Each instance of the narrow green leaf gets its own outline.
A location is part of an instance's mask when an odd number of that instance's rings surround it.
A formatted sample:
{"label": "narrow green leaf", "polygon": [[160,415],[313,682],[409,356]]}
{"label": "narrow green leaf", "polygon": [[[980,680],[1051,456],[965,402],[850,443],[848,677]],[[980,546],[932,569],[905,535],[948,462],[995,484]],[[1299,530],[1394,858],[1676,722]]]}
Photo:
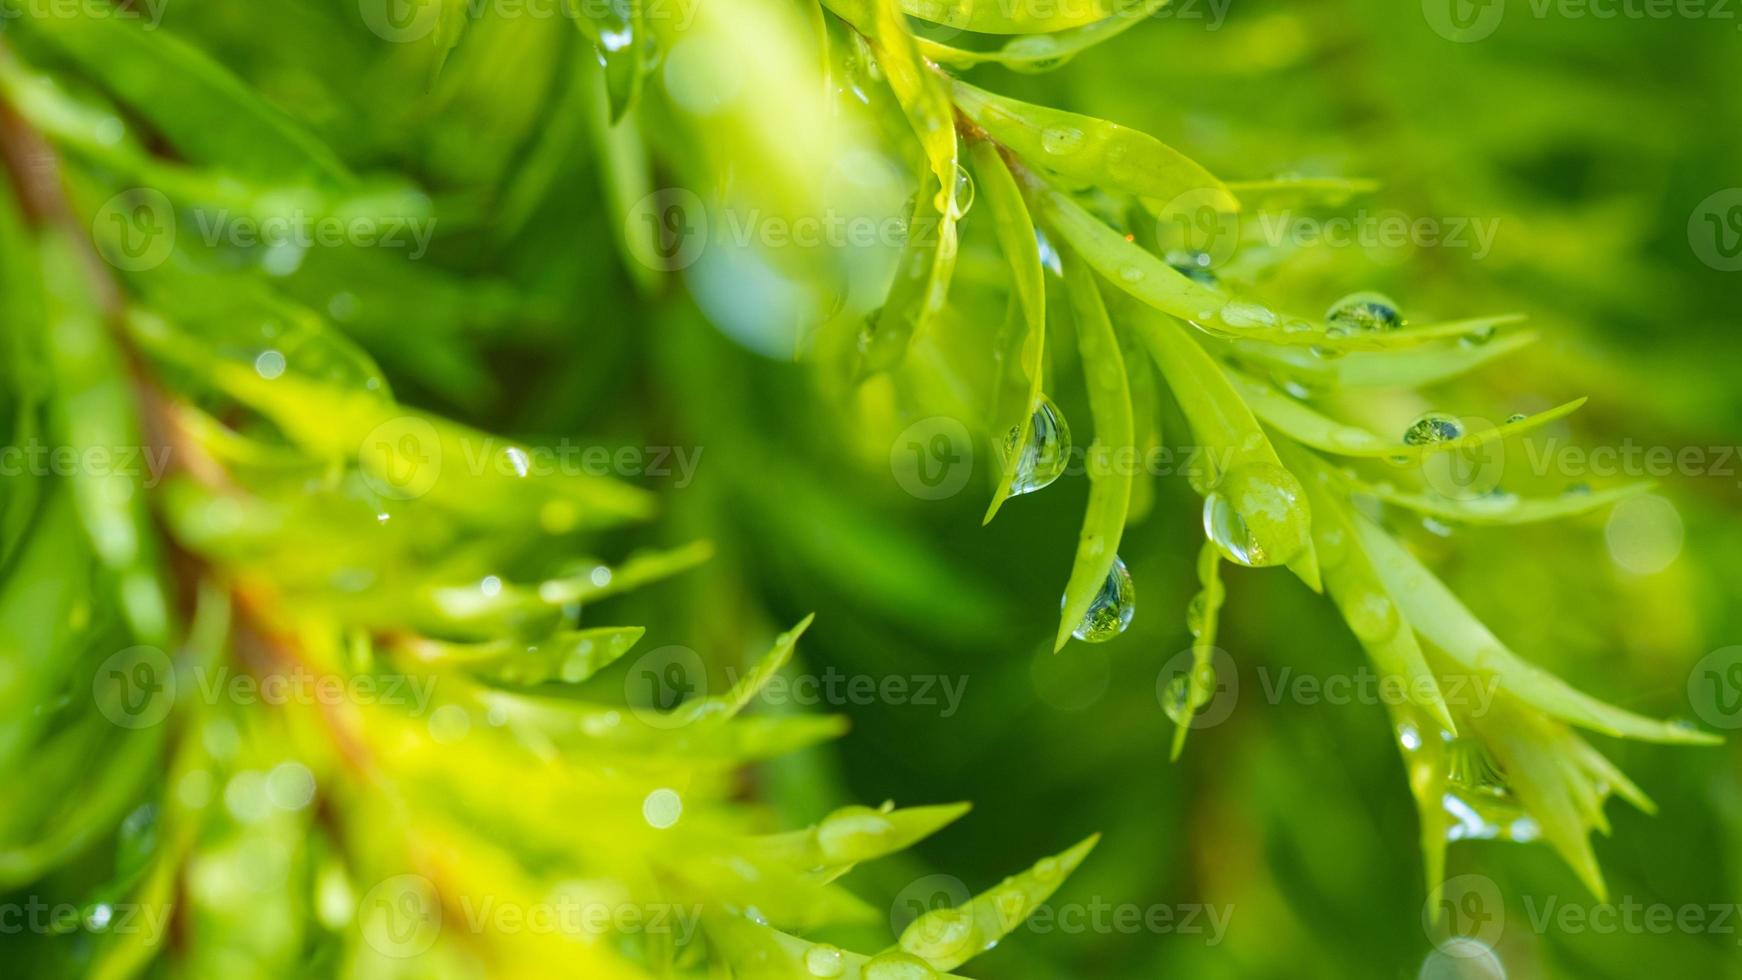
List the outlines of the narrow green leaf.
{"label": "narrow green leaf", "polygon": [[990,208],[999,244],[1010,266],[1014,308],[993,354],[999,370],[994,412],[990,431],[996,450],[1017,447],[1004,458],[1002,472],[983,522],[989,523],[1011,492],[1021,460],[1021,447],[1026,446],[1033,432],[1033,415],[1040,401],[1046,325],[1044,276],[1034,226],[1016,181],[995,144],[978,140],[970,145],[970,154],[979,182],[979,194]]}
{"label": "narrow green leaf", "polygon": [[859,805],[837,809],[812,827],[760,838],[755,845],[770,856],[801,870],[819,872],[825,879],[833,880],[857,864],[903,850],[959,819],[970,810],[968,803],[877,810]]}
{"label": "narrow green leaf", "polygon": [[1220,552],[1213,543],[1206,541],[1200,550],[1196,566],[1200,588],[1189,604],[1187,612],[1188,629],[1193,633],[1192,665],[1188,674],[1176,677],[1166,695],[1176,726],[1170,753],[1170,760],[1177,760],[1182,753],[1190,728],[1190,718],[1213,697],[1216,683],[1213,660],[1220,611],[1226,595],[1220,577]]}
{"label": "narrow green leaf", "polygon": [[1631,484],[1585,493],[1567,493],[1551,498],[1519,498],[1513,495],[1483,496],[1465,500],[1446,497],[1435,494],[1404,491],[1387,484],[1378,484],[1342,477],[1354,492],[1370,495],[1382,501],[1440,519],[1470,525],[1517,525],[1542,522],[1580,515],[1602,509],[1620,500],[1652,489],[1657,485],[1650,481]]}
{"label": "narrow green leaf", "polygon": [[1088,455],[1089,499],[1073,565],[1065,591],[1055,650],[1061,649],[1071,637],[1073,629],[1082,622],[1113,569],[1126,520],[1130,497],[1133,430],[1129,384],[1118,342],[1094,277],[1073,255],[1065,268],[1065,283],[1073,314],[1095,434]]}
{"label": "narrow green leaf", "polygon": [[1043,858],[1028,870],[1011,877],[956,908],[930,910],[918,917],[904,929],[898,944],[899,949],[922,960],[938,970],[952,970],[1012,932],[1074,872],[1099,840],[1098,834],[1053,857]]}
{"label": "narrow green leaf", "polygon": [[643,627],[606,627],[578,630],[565,630],[545,639],[531,643],[508,639],[471,644],[454,643],[423,638],[407,641],[407,649],[419,660],[435,666],[461,668],[477,676],[510,684],[533,685],[554,679],[567,683],[583,682],[625,654],[646,633]]}
{"label": "narrow green leaf", "polygon": [[1565,417],[1580,408],[1588,399],[1580,398],[1515,422],[1470,432],[1456,438],[1433,443],[1413,444],[1387,440],[1363,428],[1338,422],[1323,415],[1304,403],[1289,396],[1230,367],[1229,371],[1252,410],[1268,424],[1300,442],[1326,452],[1346,456],[1368,458],[1417,459],[1441,453],[1465,450],[1499,439],[1515,436]]}
{"label": "narrow green leaf", "polygon": [[1401,610],[1421,636],[1468,672],[1498,678],[1504,691],[1563,721],[1615,736],[1678,744],[1717,744],[1722,740],[1698,730],[1649,719],[1614,707],[1583,694],[1550,673],[1523,660],[1503,645],[1424,565],[1381,528],[1358,514],[1353,520],[1357,540]]}
{"label": "narrow green leaf", "polygon": [[1240,203],[1217,178],[1196,162],[1145,133],[1100,119],[1010,99],[955,80],[953,90],[957,105],[978,125],[1029,163],[1080,184],[1114,189],[1166,202],[1190,193],[1191,207],[1205,206],[1228,212],[1239,211]]}
{"label": "narrow green leaf", "polygon": [[1012,3],[1007,0],[901,0],[901,9],[913,17],[947,26],[985,34],[1041,34],[1082,27],[1102,20],[1114,13],[1117,6],[1116,0],[1085,0],[1079,3]]}
{"label": "narrow green leaf", "polygon": [[1043,72],[1061,67],[1082,51],[1116,37],[1145,20],[1167,4],[1170,0],[1143,0],[1123,7],[1105,19],[1057,33],[1020,36],[1005,42],[995,50],[979,51],[955,47],[923,38],[917,39],[921,52],[932,61],[963,69],[994,62],[1019,72]]}

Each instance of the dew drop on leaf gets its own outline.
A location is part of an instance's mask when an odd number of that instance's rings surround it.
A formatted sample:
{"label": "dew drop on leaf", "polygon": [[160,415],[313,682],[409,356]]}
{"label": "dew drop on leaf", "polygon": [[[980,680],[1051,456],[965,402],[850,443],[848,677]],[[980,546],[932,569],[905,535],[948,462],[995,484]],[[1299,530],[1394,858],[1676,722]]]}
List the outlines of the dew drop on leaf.
{"label": "dew drop on leaf", "polygon": [[1072,635],[1079,640],[1092,643],[1105,642],[1124,632],[1129,626],[1134,616],[1134,588],[1131,576],[1123,560],[1115,556],[1113,565],[1106,580],[1096,595],[1081,623],[1073,629]]}
{"label": "dew drop on leaf", "polygon": [[1395,330],[1404,323],[1396,303],[1383,294],[1368,291],[1352,293],[1334,302],[1325,314],[1328,325],[1355,332],[1368,333]]}
{"label": "dew drop on leaf", "polygon": [[975,202],[976,188],[972,177],[965,168],[957,163],[953,193],[953,201],[957,216],[965,216]]}
{"label": "dew drop on leaf", "polygon": [[865,980],[934,980],[938,975],[925,962],[910,954],[895,950],[889,950],[874,957],[865,963],[861,971],[861,977]]}
{"label": "dew drop on leaf", "polygon": [[1307,543],[1308,527],[1301,514],[1302,487],[1292,473],[1277,465],[1269,463],[1248,463],[1231,468],[1206,497],[1203,514],[1205,533],[1227,559],[1248,567],[1266,567],[1285,564],[1300,553]]}
{"label": "dew drop on leaf", "polygon": [[1237,329],[1257,327],[1267,327],[1276,325],[1278,319],[1275,312],[1261,305],[1248,302],[1235,301],[1224,304],[1218,312],[1218,317],[1225,326]]}
{"label": "dew drop on leaf", "polygon": [[814,977],[831,978],[840,976],[844,970],[843,956],[841,950],[833,946],[824,944],[814,946],[805,953],[805,965],[809,974]]}
{"label": "dew drop on leaf", "polygon": [[1406,444],[1418,446],[1435,444],[1454,440],[1464,435],[1463,424],[1455,417],[1445,413],[1431,412],[1420,416],[1406,431],[1402,439]]}
{"label": "dew drop on leaf", "polygon": [[1212,286],[1217,285],[1218,279],[1211,270],[1212,257],[1206,252],[1199,250],[1169,250],[1163,258],[1169,266],[1186,277],[1205,285]]}
{"label": "dew drop on leaf", "polygon": [[[1049,486],[1064,472],[1070,456],[1071,440],[1068,424],[1049,398],[1043,396],[1033,415],[1029,441],[1021,449],[1011,490],[1012,496],[1033,492]],[[1006,459],[1019,450],[1015,443],[1020,435],[1020,428],[1012,428],[1006,437],[1003,449]]]}

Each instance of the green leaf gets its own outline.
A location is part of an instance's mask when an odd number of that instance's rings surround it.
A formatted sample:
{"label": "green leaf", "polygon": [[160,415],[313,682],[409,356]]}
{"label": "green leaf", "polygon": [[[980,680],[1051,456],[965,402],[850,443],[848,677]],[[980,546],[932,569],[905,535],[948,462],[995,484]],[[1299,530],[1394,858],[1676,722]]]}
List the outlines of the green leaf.
{"label": "green leaf", "polygon": [[1608,735],[1677,744],[1717,744],[1722,740],[1703,732],[1669,723],[1655,721],[1614,707],[1583,694],[1550,673],[1523,660],[1503,645],[1423,564],[1376,524],[1358,515],[1353,519],[1357,541],[1373,564],[1374,570],[1411,624],[1426,639],[1458,665],[1473,674],[1498,678],[1504,691],[1555,718]]}
{"label": "green leaf", "polygon": [[1191,601],[1187,611],[1188,628],[1193,634],[1192,665],[1188,673],[1174,678],[1165,696],[1176,726],[1169,758],[1176,761],[1182,753],[1190,728],[1190,720],[1199,708],[1210,701],[1214,694],[1216,683],[1213,660],[1220,611],[1225,598],[1225,589],[1220,580],[1220,552],[1213,543],[1206,541],[1200,550],[1197,562],[1197,572],[1200,588]]}
{"label": "green leaf", "polygon": [[1119,344],[1093,276],[1072,256],[1065,268],[1066,289],[1071,303],[1095,433],[1088,455],[1089,497],[1076,554],[1065,591],[1055,650],[1062,649],[1086,615],[1115,565],[1128,510],[1132,477],[1130,461],[1134,443],[1129,386]]}
{"label": "green leaf", "polygon": [[1192,207],[1205,206],[1228,212],[1239,211],[1239,201],[1210,173],[1194,161],[1145,133],[1100,119],[1016,101],[955,80],[952,87],[958,107],[979,126],[1033,166],[1058,174],[1080,185],[1096,186],[1166,202],[1190,193]]}
{"label": "green leaf", "polygon": [[1410,388],[1432,385],[1461,375],[1533,343],[1539,335],[1529,331],[1510,333],[1484,344],[1429,344],[1385,351],[1355,352],[1333,358],[1323,358],[1307,349],[1218,336],[1210,342],[1245,360],[1261,364],[1314,385],[1333,388],[1364,387]]}
{"label": "green leaf", "polygon": [[1076,28],[1100,21],[1113,14],[1117,6],[1115,0],[1085,0],[1079,3],[1012,3],[1007,0],[901,0],[901,9],[913,17],[947,26],[985,34],[1040,34]]}
{"label": "green leaf", "polygon": [[1038,201],[1046,223],[1077,251],[1088,265],[1120,289],[1153,308],[1185,320],[1209,318],[1229,302],[1226,295],[1188,278],[1092,216],[1063,193],[1053,190],[1039,192]]}
{"label": "green leaf", "polygon": [[990,210],[999,244],[1010,266],[1014,307],[992,356],[999,369],[994,414],[990,429],[995,448],[1017,447],[1004,458],[1001,474],[983,523],[989,523],[1010,494],[1021,462],[1021,448],[1027,445],[1033,430],[1033,416],[1040,402],[1046,326],[1045,283],[1035,230],[1018,186],[995,143],[976,141],[969,147],[981,194]]}
{"label": "green leaf", "polygon": [[[151,448],[143,442],[131,380],[98,299],[106,287],[92,278],[94,256],[59,226],[49,226],[38,239],[45,302],[48,361],[53,379],[52,418],[64,445],[108,452],[116,462],[133,452],[143,459]],[[155,533],[150,522],[144,490],[145,467],[93,463],[76,467],[71,482],[81,520],[99,559],[120,576],[120,599],[132,625],[143,642],[167,646],[170,626],[168,603],[157,565]]]}
{"label": "green leaf", "polygon": [[1024,35],[1005,42],[994,50],[980,51],[951,46],[924,38],[917,38],[921,52],[932,61],[960,68],[968,68],[987,63],[999,64],[1016,71],[1027,72],[1047,71],[1061,67],[1082,51],[1116,37],[1150,17],[1170,0],[1142,0],[1127,5],[1105,19],[1057,33]]}
{"label": "green leaf", "polygon": [[124,18],[113,16],[63,16],[31,7],[32,15],[19,25],[45,37],[161,133],[187,159],[247,179],[284,182],[315,179],[343,185],[355,180],[333,151],[203,51],[168,31],[143,29]]}
{"label": "green leaf", "polygon": [[489,680],[518,685],[534,685],[554,679],[570,684],[583,682],[625,654],[646,633],[643,627],[606,627],[589,629],[561,631],[548,638],[529,643],[506,639],[470,644],[454,643],[424,638],[407,640],[405,646],[413,657],[432,666],[459,668]]}
{"label": "green leaf", "polygon": [[1535,523],[1576,516],[1602,509],[1618,501],[1652,489],[1657,484],[1648,481],[1583,493],[1567,493],[1551,498],[1520,498],[1512,495],[1484,496],[1467,499],[1456,499],[1435,494],[1404,491],[1385,483],[1375,484],[1343,476],[1344,480],[1353,491],[1372,496],[1386,503],[1406,508],[1438,519],[1470,525],[1493,526]]}
{"label": "green leaf", "polygon": [[928,911],[906,926],[898,942],[899,949],[928,963],[936,970],[951,970],[1011,933],[1073,873],[1097,843],[1100,835],[1094,835],[1058,855],[1042,859],[1027,870],[978,895],[960,907]]}
{"label": "green leaf", "polygon": [[839,808],[811,827],[758,839],[758,848],[772,857],[798,869],[817,872],[829,881],[838,877],[857,864],[903,850],[961,818],[970,810],[968,803],[895,809],[854,806]]}
{"label": "green leaf", "polygon": [[1338,455],[1365,458],[1418,459],[1441,453],[1465,450],[1499,439],[1513,437],[1565,417],[1580,408],[1589,399],[1579,398],[1515,422],[1470,432],[1456,438],[1433,443],[1413,444],[1389,441],[1363,428],[1338,422],[1323,415],[1304,403],[1230,368],[1229,372],[1239,386],[1241,393],[1254,412],[1268,424],[1296,440],[1317,449]]}
{"label": "green leaf", "polygon": [[[1188,335],[1183,325],[1165,321],[1147,309],[1133,308],[1125,320],[1148,348],[1186,418],[1200,455],[1198,465],[1210,468],[1196,488],[1205,493],[1238,467],[1273,467],[1291,478],[1253,413],[1229,379],[1227,371]],[[1298,494],[1286,514],[1265,514],[1266,533],[1277,539],[1268,550],[1285,554],[1295,542],[1300,547],[1287,565],[1313,590],[1322,588],[1311,533],[1311,508],[1304,493]]]}

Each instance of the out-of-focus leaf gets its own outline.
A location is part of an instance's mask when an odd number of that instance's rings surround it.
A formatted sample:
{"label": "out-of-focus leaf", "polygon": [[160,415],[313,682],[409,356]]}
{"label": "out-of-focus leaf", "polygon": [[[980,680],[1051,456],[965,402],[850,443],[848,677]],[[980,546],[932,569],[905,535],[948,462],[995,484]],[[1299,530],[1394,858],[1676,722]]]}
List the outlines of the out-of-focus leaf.
{"label": "out-of-focus leaf", "polygon": [[1061,67],[1082,51],[1113,38],[1144,21],[1169,2],[1169,0],[1141,0],[1129,4],[1106,18],[1083,26],[1052,34],[1029,34],[1006,41],[995,49],[982,51],[960,48],[923,38],[917,39],[921,52],[934,62],[962,68],[994,63],[1022,72],[1043,72]]}

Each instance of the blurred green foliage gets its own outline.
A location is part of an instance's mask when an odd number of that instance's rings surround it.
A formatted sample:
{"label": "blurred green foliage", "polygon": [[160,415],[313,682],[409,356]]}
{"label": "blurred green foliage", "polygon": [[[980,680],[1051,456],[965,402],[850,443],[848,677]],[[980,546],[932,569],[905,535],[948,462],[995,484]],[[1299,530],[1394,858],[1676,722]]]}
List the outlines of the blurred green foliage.
{"label": "blurred green foliage", "polygon": [[[1365,289],[1397,297],[1411,327],[1492,314],[1527,314],[1486,342],[1432,347],[1475,371],[1382,387],[1314,384],[1315,408],[1395,442],[1424,411],[1501,418],[1591,398],[1503,451],[1506,491],[1549,501],[1580,480],[1596,487],[1571,520],[1510,526],[1422,518],[1420,479],[1364,462],[1348,528],[1376,517],[1521,656],[1621,710],[1718,726],[1742,719],[1699,697],[1702,670],[1739,636],[1738,516],[1735,277],[1722,255],[1741,180],[1736,23],[1717,14],[1609,18],[1516,2],[1479,41],[1448,40],[1434,4],[1191,0],[1096,28],[1097,4],[959,5],[962,17],[1038,14],[1100,42],[1072,56],[996,39],[902,18],[889,3],[807,5],[732,0],[587,6],[581,17],[536,4],[332,1],[1,2],[0,131],[11,181],[0,199],[0,289],[7,444],[168,450],[167,466],[8,470],[1,512],[0,910],[73,902],[81,922],[0,931],[0,957],[30,975],[779,975],[812,951],[755,923],[870,954],[899,942],[938,968],[976,976],[1479,976],[1493,961],[1435,951],[1440,879],[1492,886],[1504,930],[1476,928],[1511,977],[1742,976],[1734,911],[1742,896],[1742,750],[1592,740],[1658,807],[1653,817],[1617,806],[1589,864],[1569,852],[1594,821],[1568,818],[1560,846],[1458,842],[1437,874],[1385,703],[1289,695],[1285,678],[1349,679],[1373,668],[1339,610],[1296,578],[1223,565],[1206,549],[1187,450],[1206,441],[1194,384],[1235,359],[1286,405],[1291,363],[1350,378],[1367,354],[1268,363],[1232,331],[1189,335],[1122,295],[1084,238],[1025,253],[1017,211],[1055,229],[1075,214],[1161,256],[1171,224],[1130,205],[1165,180],[1242,198],[1239,249],[1214,255],[1218,281],[1302,312]],[[1178,450],[1164,473],[1131,480],[1119,509],[1079,471],[985,513],[1009,477],[998,392],[1045,389],[1083,447],[1120,429],[1108,390],[1136,405],[1129,444]],[[1021,151],[1023,134],[974,109],[974,90],[1112,121],[1160,138],[1128,180],[1054,174],[1075,196],[1038,197],[1018,153],[974,153],[978,129]],[[584,937],[454,928],[479,895],[525,910],[558,896],[620,908],[706,909],[702,934],[621,929]],[[1070,643],[1056,605],[1097,526],[1117,540],[1070,586],[1083,607],[1116,549],[1136,585],[1133,625],[1110,644]],[[298,672],[405,684],[404,695],[278,706],[206,691],[214,678]],[[1546,904],[1593,910],[1597,863],[1612,903],[1733,911],[1729,929],[1538,926]],[[1168,680],[1213,646],[1230,709],[1179,751]],[[916,495],[899,457],[943,418],[969,433],[957,491]],[[1547,446],[1700,448],[1703,462],[1666,472],[1574,472]],[[965,918],[897,933],[919,908],[959,901],[1052,853]],[[1373,229],[1396,217],[1436,239],[1307,243],[1296,229]],[[180,681],[167,716],[134,728],[129,677]],[[850,247],[784,242],[816,220],[902,232]],[[790,658],[786,678],[848,679],[809,700],[749,688]],[[637,685],[675,663],[695,700],[647,705]],[[1502,752],[1453,750],[1434,772],[1508,765]],[[1185,610],[1201,590],[1222,613],[1195,645]],[[106,928],[118,912],[172,909],[157,930]],[[1045,359],[1031,362],[1011,324],[1045,320]],[[1307,481],[1317,459],[1279,436],[1281,461]],[[976,89],[944,89],[923,59],[957,66]],[[959,971],[959,951],[1010,929],[1015,933]],[[839,809],[885,799],[976,808]],[[1604,494],[1644,478],[1658,486],[1617,506]],[[333,232],[333,242],[275,239],[272,228]],[[1027,135],[1037,156],[1061,138],[1044,122]],[[816,614],[797,649],[775,634]],[[1043,301],[1010,284],[1032,265]]]}

